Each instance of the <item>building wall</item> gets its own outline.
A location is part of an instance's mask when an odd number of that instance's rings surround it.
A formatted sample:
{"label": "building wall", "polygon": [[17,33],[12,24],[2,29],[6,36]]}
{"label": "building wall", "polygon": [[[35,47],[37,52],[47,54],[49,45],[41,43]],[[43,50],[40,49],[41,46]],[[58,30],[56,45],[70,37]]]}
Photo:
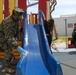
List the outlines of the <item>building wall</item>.
{"label": "building wall", "polygon": [[56,28],[58,35],[63,36],[64,35],[71,36],[72,34],[73,29],[74,27],[74,23],[76,23],[76,16],[70,16],[72,17],[67,16],[69,17],[64,17],[54,18],[55,23],[56,27]]}

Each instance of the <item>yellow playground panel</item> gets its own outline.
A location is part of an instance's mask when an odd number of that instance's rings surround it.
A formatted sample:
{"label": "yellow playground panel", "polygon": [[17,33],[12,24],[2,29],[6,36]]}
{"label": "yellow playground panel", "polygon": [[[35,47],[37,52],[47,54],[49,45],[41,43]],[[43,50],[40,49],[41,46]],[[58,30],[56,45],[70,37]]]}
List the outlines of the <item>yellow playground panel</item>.
{"label": "yellow playground panel", "polygon": [[[4,6],[4,2],[2,2],[7,0],[0,0],[0,24],[4,18],[4,15],[3,14],[5,9]],[[12,12],[12,11],[16,5],[16,1],[18,0],[9,0],[9,6],[8,10],[11,16]],[[6,13],[7,13],[7,12],[6,11]]]}
{"label": "yellow playground panel", "polygon": [[10,12],[10,16],[12,14],[12,10],[15,8],[16,0],[10,0],[9,4]]}
{"label": "yellow playground panel", "polygon": [[0,24],[3,18],[3,0],[0,0]]}

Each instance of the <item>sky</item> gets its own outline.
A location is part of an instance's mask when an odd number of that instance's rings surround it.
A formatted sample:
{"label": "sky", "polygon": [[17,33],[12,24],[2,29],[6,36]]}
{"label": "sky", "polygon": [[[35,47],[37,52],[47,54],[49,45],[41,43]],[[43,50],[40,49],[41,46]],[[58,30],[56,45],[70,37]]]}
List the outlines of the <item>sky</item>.
{"label": "sky", "polygon": [[[55,6],[55,10],[53,11],[52,15],[55,19],[55,17],[59,17],[63,15],[69,15],[76,14],[76,0],[57,0],[57,5]],[[36,5],[34,6],[33,6],[30,8],[28,8],[28,12],[33,12],[31,11],[36,12],[38,11],[37,7],[39,6]]]}
{"label": "sky", "polygon": [[67,15],[76,14],[76,0],[57,0],[57,4],[54,11],[53,10],[52,16],[55,17],[60,17],[62,15]]}

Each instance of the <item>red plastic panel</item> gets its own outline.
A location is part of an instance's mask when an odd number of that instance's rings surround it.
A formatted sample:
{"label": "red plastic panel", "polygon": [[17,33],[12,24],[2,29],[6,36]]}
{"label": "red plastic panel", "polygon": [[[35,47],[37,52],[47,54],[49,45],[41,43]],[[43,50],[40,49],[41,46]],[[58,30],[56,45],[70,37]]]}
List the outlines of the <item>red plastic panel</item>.
{"label": "red plastic panel", "polygon": [[74,45],[71,45],[71,42],[72,38],[70,36],[68,39],[68,48],[74,48]]}

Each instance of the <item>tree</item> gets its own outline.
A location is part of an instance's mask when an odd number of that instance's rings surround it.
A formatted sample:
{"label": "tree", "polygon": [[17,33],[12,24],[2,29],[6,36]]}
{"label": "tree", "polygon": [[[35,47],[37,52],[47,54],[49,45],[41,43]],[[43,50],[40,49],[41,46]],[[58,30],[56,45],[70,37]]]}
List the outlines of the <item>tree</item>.
{"label": "tree", "polygon": [[[52,13],[55,9],[56,4],[57,6],[57,1],[55,0],[50,0],[50,18],[52,18]],[[55,38],[58,39],[58,36],[55,25],[54,23],[54,28]]]}

